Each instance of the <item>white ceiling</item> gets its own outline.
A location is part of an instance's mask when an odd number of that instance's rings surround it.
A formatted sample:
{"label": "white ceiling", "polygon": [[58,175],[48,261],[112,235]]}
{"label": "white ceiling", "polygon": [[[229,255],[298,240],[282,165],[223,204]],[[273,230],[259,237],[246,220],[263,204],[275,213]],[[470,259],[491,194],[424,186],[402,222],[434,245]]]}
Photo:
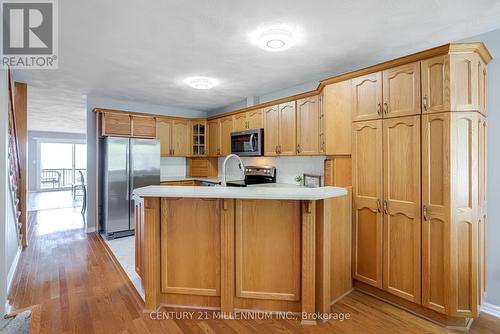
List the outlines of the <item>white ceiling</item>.
{"label": "white ceiling", "polygon": [[[60,0],[59,5],[59,70],[21,70],[15,73],[16,80],[28,82],[30,89],[30,127],[46,130],[77,128],[84,129],[81,113],[85,113],[85,96],[89,95],[195,109],[206,111],[239,101],[248,96],[256,96],[296,85],[325,75],[399,56],[492,30],[500,27],[500,0],[359,0],[355,1],[325,0],[312,1],[268,0],[239,1],[229,0],[182,1],[162,0],[123,0],[119,1],[85,0]],[[283,23],[299,28],[303,33],[302,41],[292,49],[277,53],[263,51],[249,42],[249,34],[260,25]],[[181,82],[186,76],[211,76],[220,80],[220,85],[213,89],[204,91],[194,90]],[[65,127],[73,119],[80,123]]]}

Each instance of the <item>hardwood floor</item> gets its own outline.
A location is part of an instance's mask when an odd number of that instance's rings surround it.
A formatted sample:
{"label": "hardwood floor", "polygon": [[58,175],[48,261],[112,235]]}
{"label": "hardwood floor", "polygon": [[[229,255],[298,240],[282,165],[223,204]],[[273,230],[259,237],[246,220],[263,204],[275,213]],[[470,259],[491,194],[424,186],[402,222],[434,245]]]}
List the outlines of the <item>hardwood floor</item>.
{"label": "hardwood floor", "polygon": [[[438,326],[376,299],[355,291],[334,305],[333,312],[350,314],[350,320],[338,321],[333,320],[314,326],[301,326],[298,320],[214,320],[210,311],[207,319],[174,319],[152,320],[150,314],[142,314],[142,306],[123,273],[117,266],[97,234],[85,234],[76,219],[82,219],[77,209],[47,210],[40,212],[31,212],[29,216],[29,246],[22,254],[9,299],[13,308],[20,309],[35,305],[40,309],[40,333],[310,333],[453,333]],[[472,325],[470,333],[500,333],[500,319],[482,314]],[[194,310],[176,309],[162,309],[161,312],[188,312]],[[53,226],[61,227],[55,230]]]}

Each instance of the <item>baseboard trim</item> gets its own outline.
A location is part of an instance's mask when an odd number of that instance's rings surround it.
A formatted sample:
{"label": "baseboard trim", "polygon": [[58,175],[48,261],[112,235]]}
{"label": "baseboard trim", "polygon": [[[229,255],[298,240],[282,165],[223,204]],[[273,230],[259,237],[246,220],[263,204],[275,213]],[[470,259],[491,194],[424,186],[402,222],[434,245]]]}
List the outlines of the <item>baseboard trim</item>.
{"label": "baseboard trim", "polygon": [[482,313],[483,312],[496,317],[500,318],[500,306],[494,305],[486,302],[482,304],[480,309]]}
{"label": "baseboard trim", "polygon": [[22,250],[21,247],[19,247],[12,263],[7,276],[7,292],[9,292],[14,278],[15,273],[17,269],[18,264]]}
{"label": "baseboard trim", "polygon": [[94,226],[92,227],[86,227],[86,228],[85,232],[88,233],[92,233],[96,232],[96,227]]}

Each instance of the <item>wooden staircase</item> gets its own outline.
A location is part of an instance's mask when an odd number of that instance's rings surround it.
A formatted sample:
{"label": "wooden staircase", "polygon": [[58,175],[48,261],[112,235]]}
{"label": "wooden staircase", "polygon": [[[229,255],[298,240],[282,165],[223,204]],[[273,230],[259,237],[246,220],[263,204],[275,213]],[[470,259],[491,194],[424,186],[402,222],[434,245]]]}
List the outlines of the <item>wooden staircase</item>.
{"label": "wooden staircase", "polygon": [[8,72],[9,98],[9,112],[8,141],[8,159],[9,187],[11,198],[12,208],[15,220],[15,228],[19,242],[24,248],[26,245],[26,222],[25,213],[23,216],[23,203],[26,203],[26,195],[21,186],[23,184],[22,179],[20,155],[19,154],[19,144],[16,120],[14,93],[14,87],[10,69]]}

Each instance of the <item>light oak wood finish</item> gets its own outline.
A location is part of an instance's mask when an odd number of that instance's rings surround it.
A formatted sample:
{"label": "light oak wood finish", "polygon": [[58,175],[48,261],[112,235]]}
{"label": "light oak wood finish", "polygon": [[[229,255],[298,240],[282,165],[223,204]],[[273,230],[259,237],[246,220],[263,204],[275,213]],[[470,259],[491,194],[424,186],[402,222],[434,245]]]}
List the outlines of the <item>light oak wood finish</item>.
{"label": "light oak wood finish", "polygon": [[317,323],[314,317],[315,307],[315,286],[316,278],[315,263],[316,243],[315,239],[316,235],[315,229],[316,225],[316,201],[302,201],[302,229],[301,233],[302,237],[301,272],[301,280],[302,324],[308,325]]}
{"label": "light oak wood finish", "polygon": [[132,130],[131,117],[129,114],[109,112],[102,112],[102,136],[123,136],[130,137],[132,134]]}
{"label": "light oak wood finish", "polygon": [[320,124],[320,131],[323,135],[320,140],[320,152],[329,155],[351,155],[351,129],[352,107],[351,84],[350,80],[339,82],[325,86],[322,93],[322,101],[320,104],[320,116],[322,116]]}
{"label": "light oak wood finish", "polygon": [[157,137],[160,142],[160,156],[165,157],[173,155],[172,146],[172,122],[170,119],[162,118],[157,118],[156,123],[156,131]]}
{"label": "light oak wood finish", "polygon": [[265,135],[264,146],[264,156],[271,156],[278,155],[279,149],[278,150],[279,142],[279,106],[275,105],[264,109],[263,119],[264,121],[264,131]]}
{"label": "light oak wood finish", "polygon": [[300,260],[301,248],[300,201],[260,200],[236,200],[235,222],[236,272],[236,297],[249,298],[300,301],[300,273],[301,269]]}
{"label": "light oak wood finish", "polygon": [[481,58],[482,57],[477,56],[478,60],[477,64],[478,64],[477,71],[478,69],[478,76],[479,80],[478,85],[479,110],[480,113],[484,116],[488,115],[487,109],[488,95],[488,71],[487,67],[485,63]]}
{"label": "light oak wood finish", "polygon": [[382,107],[382,72],[370,74],[361,77],[355,78],[351,80],[352,92],[352,121],[362,121],[376,119],[381,119],[383,114]]}
{"label": "light oak wood finish", "polygon": [[297,150],[296,155],[318,155],[320,151],[320,120],[319,99],[317,95],[312,97],[306,98],[297,101]]}
{"label": "light oak wood finish", "polygon": [[479,64],[479,60],[474,53],[466,53],[464,54],[454,54],[448,56],[450,64],[449,70],[450,84],[450,97],[451,105],[449,110],[454,111],[479,111],[479,103],[478,88],[479,80],[477,68]]}
{"label": "light oak wood finish", "polygon": [[156,117],[146,116],[131,115],[131,126],[132,130],[131,135],[132,137],[149,138],[156,138]]}
{"label": "light oak wood finish", "polygon": [[221,153],[221,127],[220,120],[216,119],[216,120],[209,121],[207,122],[208,130],[208,155],[211,156],[219,156]]}
{"label": "light oak wood finish", "polygon": [[191,155],[191,135],[192,131],[191,126],[191,121],[179,120],[172,120],[172,156],[187,156]]}
{"label": "light oak wood finish", "polygon": [[296,153],[297,142],[296,135],[297,128],[296,111],[296,102],[294,101],[279,105],[279,126],[278,135],[279,141],[278,145],[279,149],[279,155],[295,155]]}
{"label": "light oak wood finish", "polygon": [[218,162],[217,158],[199,157],[192,157],[187,159],[187,175],[194,177],[214,177],[218,176]]}
{"label": "light oak wood finish", "polygon": [[240,131],[246,130],[247,128],[247,114],[245,113],[241,113],[233,116],[233,127],[235,132]]}
{"label": "light oak wood finish", "polygon": [[487,208],[487,149],[488,125],[486,117],[480,115],[478,118],[478,197],[478,236],[479,258],[478,262],[479,270],[479,303],[482,304],[485,298],[486,286],[486,236],[487,230],[486,228],[488,219]]}
{"label": "light oak wood finish", "polygon": [[254,129],[263,128],[263,111],[262,109],[258,109],[256,110],[252,110],[248,112],[247,113],[247,129]]}
{"label": "light oak wood finish", "polygon": [[144,213],[144,199],[137,197],[134,198],[135,214],[135,270],[138,275],[143,279],[144,261]]}
{"label": "light oak wood finish", "polygon": [[[357,291],[353,292],[333,305],[331,311],[338,314],[350,314],[350,318],[343,321],[332,320],[313,326],[304,327],[296,319],[245,320],[216,320],[208,310],[209,319],[177,320],[172,319],[152,320],[150,313],[143,313],[143,303],[126,274],[97,233],[86,234],[83,229],[61,230],[46,234],[46,225],[57,220],[58,215],[52,216],[52,220],[39,216],[37,212],[29,212],[29,246],[22,252],[19,263],[8,298],[11,305],[16,311],[36,305],[32,319],[32,325],[39,327],[40,333],[59,333],[70,332],[90,334],[97,333],[180,333],[193,334],[202,331],[225,334],[236,333],[266,333],[281,332],[318,334],[330,332],[349,333],[386,333],[395,331],[417,333],[456,333],[412,314],[404,310]],[[500,322],[497,318],[482,313],[473,323],[469,332],[473,334],[490,334],[499,332]],[[176,308],[161,308],[161,312],[181,312],[187,310]],[[51,215],[53,211],[45,211],[45,215]],[[74,212],[78,219],[80,212]]]}
{"label": "light oak wood finish", "polygon": [[420,116],[410,116],[383,120],[383,174],[384,189],[383,210],[384,214],[383,243],[383,288],[391,293],[420,304],[421,246],[420,193]]}
{"label": "light oak wood finish", "polygon": [[207,156],[207,120],[192,120],[191,123],[191,132],[192,136],[191,141],[192,148],[190,154],[193,156]]}
{"label": "light oak wood finish", "polygon": [[382,120],[372,120],[374,121],[357,122],[353,123],[353,135],[352,139],[353,147],[352,163],[353,169],[352,175],[353,179],[353,270],[353,277],[359,280],[377,287],[382,288],[382,246],[383,224],[382,204],[383,192],[383,159],[381,146],[382,142]]}
{"label": "light oak wood finish", "polygon": [[220,240],[221,238],[221,293],[220,306],[221,312],[228,314],[232,313],[234,309],[235,283],[235,212],[235,201],[231,199],[223,199],[221,202],[221,210],[220,214],[221,218],[221,225],[220,229],[221,233]]}
{"label": "light oak wood finish", "polygon": [[383,117],[386,118],[398,117],[412,115],[418,115],[421,113],[420,100],[420,63],[417,62],[412,63],[385,70],[382,74],[383,82]]}
{"label": "light oak wood finish", "polygon": [[231,132],[233,132],[233,122],[231,117],[227,117],[220,119],[220,134],[221,132],[220,139],[220,155],[225,156],[231,153]]}
{"label": "light oak wood finish", "polygon": [[332,186],[345,187],[352,186],[352,160],[351,156],[337,156],[333,157],[328,157],[324,162],[324,186]]}
{"label": "light oak wood finish", "polygon": [[450,78],[449,67],[450,69],[449,58],[446,54],[429,59],[421,61],[422,100],[422,112],[427,113],[442,112],[451,110],[450,91]]}
{"label": "light oak wood finish", "polygon": [[21,225],[21,245],[23,248],[27,246],[27,233],[28,229],[27,225],[28,221],[27,216],[27,195],[28,165],[27,161],[28,157],[28,113],[27,109],[28,87],[26,83],[14,82],[14,110],[18,148],[20,181],[18,185],[20,189],[19,194],[19,202],[18,207],[20,214],[18,221]]}
{"label": "light oak wood finish", "polygon": [[161,289],[161,211],[160,198],[144,198],[144,222],[143,232],[144,244],[143,258],[144,260],[142,272],[142,281],[144,289],[145,299],[144,309],[151,311],[155,310],[159,305]]}
{"label": "light oak wood finish", "polygon": [[219,199],[170,199],[162,198],[161,206],[161,292],[166,293],[208,296],[220,296],[220,218]]}

